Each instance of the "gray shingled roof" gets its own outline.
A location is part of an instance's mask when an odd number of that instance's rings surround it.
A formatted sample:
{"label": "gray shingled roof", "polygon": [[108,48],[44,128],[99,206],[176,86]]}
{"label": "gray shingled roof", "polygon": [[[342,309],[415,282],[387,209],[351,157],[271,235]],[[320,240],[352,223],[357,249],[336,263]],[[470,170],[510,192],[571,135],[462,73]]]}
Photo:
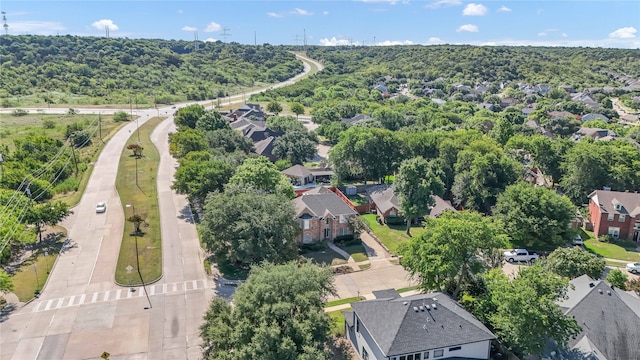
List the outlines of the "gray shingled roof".
{"label": "gray shingled roof", "polygon": [[[640,214],[640,194],[636,193],[612,191],[601,190],[597,190],[588,195],[599,207],[602,213],[619,214],[634,216]],[[618,203],[622,206],[617,211],[615,204]]]}
{"label": "gray shingled roof", "polygon": [[435,202],[434,206],[430,209],[429,216],[433,218],[436,217],[440,216],[443,212],[447,211],[451,211],[456,212],[457,210],[453,207],[449,201],[446,201],[440,197],[434,194],[433,198],[434,198]]}
{"label": "gray shingled roof", "polygon": [[311,175],[312,175],[311,171],[302,165],[298,164],[290,167],[282,171],[281,172],[286,175],[297,177],[307,177]]}
{"label": "gray shingled roof", "polygon": [[319,187],[304,193],[300,196],[292,200],[296,209],[297,216],[302,215],[307,210],[317,217],[324,217],[329,214],[335,217],[342,215],[357,215],[357,212],[348,205],[337,195],[328,189],[323,187]]}
{"label": "gray shingled roof", "polygon": [[[595,281],[585,275],[570,281],[574,288],[569,290],[567,295],[569,299],[561,301],[557,304],[564,310],[566,315],[574,317],[582,331],[578,338],[569,340],[569,347],[582,350],[597,349],[606,359],[640,359],[640,304],[640,300],[624,291],[612,287],[604,280]],[[589,342],[585,344],[585,336]]]}
{"label": "gray shingled roof", "polygon": [[400,210],[398,199],[394,193],[391,185],[378,185],[367,188],[367,193],[380,211],[384,213],[393,208]]}
{"label": "gray shingled roof", "polygon": [[253,147],[256,154],[263,155],[268,157],[268,156],[272,155],[272,152],[275,145],[275,137],[271,136],[267,138],[266,139],[255,142]]}
{"label": "gray shingled roof", "polygon": [[[469,313],[444,293],[431,293],[393,299],[378,299],[358,302],[350,304],[362,325],[366,328],[380,348],[385,356],[390,356],[465,344],[495,339],[494,335],[483,325]],[[426,310],[426,305],[430,305],[430,310]],[[433,304],[438,304],[434,310]],[[424,310],[419,310],[422,305]]]}

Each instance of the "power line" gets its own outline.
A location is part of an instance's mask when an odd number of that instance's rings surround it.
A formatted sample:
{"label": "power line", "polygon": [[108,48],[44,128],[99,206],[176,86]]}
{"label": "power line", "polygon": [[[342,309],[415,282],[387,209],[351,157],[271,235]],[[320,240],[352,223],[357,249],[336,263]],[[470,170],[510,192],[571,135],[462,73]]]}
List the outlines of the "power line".
{"label": "power line", "polygon": [[228,36],[229,37],[233,35],[230,33],[229,32],[230,28],[226,26],[222,28],[222,31],[221,36],[224,40],[222,41],[226,42]]}
{"label": "power line", "polygon": [[2,10],[1,15],[2,13],[3,27],[5,31],[5,35],[8,35],[9,24],[8,26],[7,21],[6,12]]}

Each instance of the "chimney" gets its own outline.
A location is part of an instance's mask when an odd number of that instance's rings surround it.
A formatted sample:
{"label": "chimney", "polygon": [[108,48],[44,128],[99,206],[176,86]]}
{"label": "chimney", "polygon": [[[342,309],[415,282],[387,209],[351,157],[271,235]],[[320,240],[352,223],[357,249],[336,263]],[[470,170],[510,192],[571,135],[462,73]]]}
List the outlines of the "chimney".
{"label": "chimney", "polygon": [[592,288],[596,285],[592,282],[590,284],[589,282],[589,287]]}

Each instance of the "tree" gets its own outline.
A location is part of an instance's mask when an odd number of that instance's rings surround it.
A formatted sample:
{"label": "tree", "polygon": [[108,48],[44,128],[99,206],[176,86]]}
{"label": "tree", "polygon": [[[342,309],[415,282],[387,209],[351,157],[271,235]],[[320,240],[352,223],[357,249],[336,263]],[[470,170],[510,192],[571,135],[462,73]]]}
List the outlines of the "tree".
{"label": "tree", "polygon": [[503,234],[500,224],[496,223],[490,218],[473,211],[446,212],[436,219],[426,218],[425,230],[420,236],[412,238],[406,243],[400,245],[399,251],[403,256],[402,263],[411,275],[418,277],[421,287],[425,290],[442,290],[447,281],[454,281],[457,277],[457,285],[452,297],[457,298],[462,283],[467,275],[473,271],[477,273],[485,266],[483,255],[494,249],[507,246],[507,237]]}
{"label": "tree", "polygon": [[320,125],[316,130],[317,134],[324,137],[333,145],[338,144],[340,134],[346,130],[350,127],[347,123],[340,121],[334,122],[325,122]]}
{"label": "tree", "polygon": [[606,277],[606,280],[613,286],[619,288],[623,290],[626,290],[626,283],[628,279],[628,277],[625,273],[618,269],[614,269],[610,271]]}
{"label": "tree", "polygon": [[179,127],[187,127],[193,129],[196,127],[197,122],[205,113],[205,109],[202,105],[194,104],[178,109],[175,113],[174,120],[175,124]]}
{"label": "tree", "polygon": [[557,117],[550,119],[544,127],[549,131],[556,135],[566,137],[571,135],[577,131],[581,127],[581,122],[572,116],[566,116],[562,117]]}
{"label": "tree", "polygon": [[218,130],[223,129],[231,129],[228,120],[224,119],[220,113],[216,110],[209,111],[205,111],[203,115],[198,118],[196,122],[195,128],[203,132]]}
{"label": "tree", "polygon": [[229,128],[227,128],[211,131],[207,131],[204,136],[209,148],[214,149],[220,148],[226,153],[231,153],[239,150],[249,154],[254,143],[248,138],[241,135],[237,132]]}
{"label": "tree", "polygon": [[225,185],[226,185],[233,174],[233,168],[229,165],[221,161],[205,159],[190,158],[190,154],[200,154],[196,152],[192,152],[186,157],[179,160],[179,166],[175,174],[175,180],[172,186],[179,194],[187,194],[190,202],[200,206],[204,204],[206,197],[210,192],[219,191],[223,191]]}
{"label": "tree", "polygon": [[207,150],[207,143],[202,133],[194,129],[188,129],[184,130],[181,130],[176,133],[169,134],[169,148],[170,152],[174,157],[179,158],[186,156],[189,152],[196,151],[203,151]]}
{"label": "tree", "polygon": [[2,269],[0,269],[0,292],[3,292],[12,291],[14,288],[11,276],[8,274]]}
{"label": "tree", "polygon": [[500,340],[520,354],[537,355],[541,353],[548,340],[553,340],[561,346],[565,346],[570,338],[580,332],[580,328],[574,319],[565,315],[555,302],[565,296],[568,286],[568,280],[557,276],[549,271],[545,270],[540,264],[520,268],[518,275],[513,281],[503,273],[501,269],[493,269],[485,279],[489,293],[490,302],[495,311],[487,316]]}
{"label": "tree", "polygon": [[237,168],[235,174],[229,179],[229,184],[234,185],[250,187],[266,193],[276,193],[281,194],[288,198],[294,198],[295,194],[289,179],[277,169],[275,165],[269,161],[266,157],[261,156],[256,158],[249,158],[244,161],[242,165]]}
{"label": "tree", "polygon": [[116,111],[113,116],[113,120],[116,122],[121,122],[130,120],[128,114],[124,111]]}
{"label": "tree", "polygon": [[299,164],[303,164],[307,159],[311,159],[315,157],[316,153],[317,142],[308,135],[304,132],[296,131],[291,131],[286,133],[282,136],[276,138],[273,150],[273,154],[279,158],[289,160],[294,165]]}
{"label": "tree", "polygon": [[57,201],[42,203],[33,205],[27,215],[27,222],[36,226],[36,231],[39,235],[39,240],[42,241],[42,228],[44,225],[51,226],[55,225],[73,213],[69,208],[67,204],[58,200]]}
{"label": "tree", "polygon": [[134,226],[134,234],[139,236],[144,234],[141,230],[142,225],[148,228],[149,224],[146,220],[146,219],[145,215],[135,214],[127,218],[127,221],[131,222]]}
{"label": "tree", "polygon": [[202,225],[202,238],[208,249],[218,261],[228,262],[239,267],[247,268],[264,260],[280,263],[295,259],[297,255],[296,239],[300,230],[299,224],[295,220],[295,211],[289,199],[279,194],[267,193],[245,184],[240,186],[228,185],[224,193],[211,193],[207,198],[204,209],[204,217]]}
{"label": "tree", "polygon": [[282,107],[278,101],[276,100],[271,100],[273,101],[269,102],[266,108],[267,110],[268,111],[277,115],[281,112],[282,112]]}
{"label": "tree", "polygon": [[571,279],[581,276],[585,274],[594,279],[600,278],[605,268],[605,264],[604,260],[595,255],[576,247],[570,248],[558,248],[551,253],[546,259],[545,266],[551,271],[561,276]]}
{"label": "tree", "polygon": [[321,268],[308,262],[277,265],[266,263],[252,269],[247,281],[239,287],[235,294],[233,307],[218,296],[213,299],[204,319],[204,323],[200,328],[200,335],[203,340],[203,358],[208,359],[227,359],[231,360],[252,358],[269,359],[328,359],[325,344],[329,341],[330,320],[323,308],[323,303],[329,295],[334,293],[332,273],[326,268]]}
{"label": "tree", "polygon": [[568,224],[575,215],[575,208],[568,198],[544,187],[537,187],[525,182],[521,182],[507,187],[503,193],[499,195],[493,212],[495,217],[503,222],[506,232],[511,236],[513,243],[519,246],[558,246],[566,242],[568,234]]}
{"label": "tree", "polygon": [[269,116],[266,122],[266,126],[271,129],[277,131],[286,132],[284,133],[296,131],[301,132],[307,132],[307,130],[301,122],[295,118],[291,116]]}
{"label": "tree", "polygon": [[442,181],[438,176],[437,171],[433,163],[428,161],[421,157],[415,157],[402,162],[398,172],[395,176],[393,186],[393,190],[399,200],[399,204],[405,217],[407,225],[406,234],[411,237],[410,231],[412,220],[427,213],[431,207],[435,204],[434,195],[440,196],[444,191],[444,185]]}
{"label": "tree", "polygon": [[298,102],[293,102],[288,105],[293,113],[296,114],[296,118],[300,117],[298,116],[305,113],[305,110],[304,105]]}
{"label": "tree", "polygon": [[143,153],[143,149],[144,149],[142,145],[138,143],[134,143],[127,145],[126,149],[127,147],[128,150],[132,150],[133,154],[134,157],[141,158]]}

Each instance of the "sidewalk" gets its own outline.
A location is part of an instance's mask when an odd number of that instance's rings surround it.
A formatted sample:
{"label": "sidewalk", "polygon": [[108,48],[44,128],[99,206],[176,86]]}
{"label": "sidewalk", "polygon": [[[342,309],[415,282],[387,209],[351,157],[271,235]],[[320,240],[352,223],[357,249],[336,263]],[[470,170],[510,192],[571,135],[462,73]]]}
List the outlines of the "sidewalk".
{"label": "sidewalk", "polygon": [[346,252],[337,246],[332,242],[328,240],[327,244],[330,249],[334,251],[340,255],[348,261],[348,265],[352,268],[353,271],[358,271],[361,269],[351,255]]}
{"label": "sidewalk", "polygon": [[[347,304],[343,304],[324,308],[325,313],[326,312],[330,312],[334,311],[347,309],[351,307],[351,306],[348,302]],[[422,293],[421,290],[411,290],[398,294],[402,297],[406,297]],[[375,299],[375,296],[371,293],[363,295],[362,295],[366,300],[370,300]]]}

